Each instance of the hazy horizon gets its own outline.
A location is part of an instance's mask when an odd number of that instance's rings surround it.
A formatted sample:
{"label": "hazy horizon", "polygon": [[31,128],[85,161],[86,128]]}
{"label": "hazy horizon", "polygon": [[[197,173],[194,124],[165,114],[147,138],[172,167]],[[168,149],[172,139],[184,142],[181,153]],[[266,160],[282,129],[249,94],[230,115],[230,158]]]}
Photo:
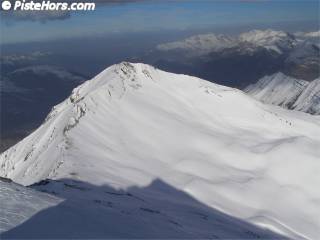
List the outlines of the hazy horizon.
{"label": "hazy horizon", "polygon": [[101,1],[105,4],[96,4],[96,11],[84,12],[40,12],[26,12],[0,11],[2,20],[0,24],[2,32],[1,44],[55,41],[66,39],[89,38],[127,34],[142,34],[156,32],[200,32],[213,31],[229,33],[237,33],[240,29],[271,28],[287,31],[310,31],[319,29],[318,13],[319,1],[274,1],[270,0],[262,1],[245,1],[241,0],[227,1],[210,1],[206,0],[194,1],[171,1],[142,0],[138,1]]}

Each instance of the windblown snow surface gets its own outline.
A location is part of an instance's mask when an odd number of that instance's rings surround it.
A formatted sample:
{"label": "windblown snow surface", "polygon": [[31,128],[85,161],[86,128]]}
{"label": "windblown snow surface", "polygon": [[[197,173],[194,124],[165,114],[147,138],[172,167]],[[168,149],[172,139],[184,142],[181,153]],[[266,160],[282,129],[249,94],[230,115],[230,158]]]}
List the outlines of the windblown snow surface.
{"label": "windblown snow surface", "polygon": [[287,108],[301,111],[317,115],[320,115],[320,77],[310,82],[299,79],[297,79],[287,76],[280,72],[274,74],[270,76],[266,76],[262,78],[256,83],[248,86],[245,90],[248,94],[261,101],[268,104],[272,104],[281,106]]}
{"label": "windblown snow surface", "polygon": [[[238,90],[218,85],[193,77],[168,73],[143,64],[122,63],[108,68],[91,80],[86,82],[74,90],[71,96],[53,109],[42,126],[26,138],[0,156],[0,175],[23,185],[30,185],[45,179],[50,179],[55,182],[49,184],[50,192],[60,192],[64,185],[79,190],[79,198],[74,200],[75,193],[61,194],[71,196],[71,204],[95,195],[84,190],[87,186],[76,186],[67,181],[81,182],[91,186],[108,187],[126,196],[134,188],[143,189],[148,188],[158,181],[190,196],[203,205],[234,217],[292,238],[317,239],[320,234],[320,160],[320,117],[299,112],[286,110],[276,106],[266,105],[255,100]],[[153,202],[156,208],[141,206],[140,210],[148,214],[167,213],[160,216],[170,219],[174,228],[172,237],[215,238],[204,233],[217,230],[218,237],[231,238],[247,238],[249,232],[226,230],[229,221],[207,223],[206,227],[196,233],[199,221],[177,210],[170,212],[165,210],[166,202],[174,203],[178,210],[188,203],[174,193],[153,190],[153,194],[147,193],[148,203]],[[166,228],[157,220],[145,218],[148,228],[152,222],[161,228]],[[121,231],[135,232],[136,225],[126,224]],[[116,225],[110,228],[115,232],[114,238],[121,230]],[[132,219],[128,216],[119,221],[125,224],[125,220]],[[81,206],[85,208],[87,199]],[[123,206],[133,201],[123,202]],[[106,206],[109,204],[97,199]],[[266,237],[262,234],[253,237]],[[144,219],[141,214],[139,221]],[[219,228],[225,231],[219,232]]]}

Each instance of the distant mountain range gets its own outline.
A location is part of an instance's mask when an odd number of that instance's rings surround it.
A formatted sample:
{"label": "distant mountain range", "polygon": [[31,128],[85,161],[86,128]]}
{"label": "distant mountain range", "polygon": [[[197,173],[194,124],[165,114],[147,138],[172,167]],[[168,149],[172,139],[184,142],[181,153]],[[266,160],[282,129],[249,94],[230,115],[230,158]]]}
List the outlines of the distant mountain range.
{"label": "distant mountain range", "polygon": [[194,51],[193,55],[194,54],[204,54],[209,53],[213,51],[219,51],[224,49],[231,48],[243,45],[244,49],[251,53],[254,49],[259,46],[276,52],[280,54],[289,50],[293,48],[297,43],[296,38],[292,35],[288,33],[282,31],[266,30],[265,31],[259,30],[251,30],[253,31],[246,32],[234,37],[221,34],[217,35],[212,33],[208,34],[193,36],[184,40],[175,42],[167,43],[158,45],[157,48],[164,51],[175,50],[187,50]]}
{"label": "distant mountain range", "polygon": [[184,73],[200,77],[217,83],[242,89],[255,82],[264,76],[273,74],[278,72],[282,72],[289,76],[300,79],[311,81],[319,77],[320,53],[319,47],[320,43],[319,32],[301,33],[292,34],[285,32],[272,30],[253,30],[249,32],[243,33],[238,36],[229,36],[221,34],[217,35],[213,33],[193,36],[184,40],[160,44],[152,51],[137,60],[149,63],[165,70],[178,73]]}

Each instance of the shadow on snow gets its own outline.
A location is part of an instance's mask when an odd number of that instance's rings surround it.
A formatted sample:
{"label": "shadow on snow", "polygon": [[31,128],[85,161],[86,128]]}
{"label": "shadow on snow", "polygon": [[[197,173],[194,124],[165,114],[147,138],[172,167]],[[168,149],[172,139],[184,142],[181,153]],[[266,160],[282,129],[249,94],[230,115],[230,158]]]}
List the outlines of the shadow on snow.
{"label": "shadow on snow", "polygon": [[47,192],[65,200],[59,204],[39,212],[26,221],[12,229],[2,234],[1,239],[15,238],[34,239],[102,238],[202,238],[219,239],[223,238],[242,239],[284,239],[284,237],[265,229],[260,228],[237,218],[230,216],[203,204],[186,193],[175,188],[160,180],[155,180],[148,186],[142,188],[132,187],[124,191],[106,185],[102,186],[96,186],[88,183],[67,179],[57,181],[45,180],[29,187],[40,191]]}

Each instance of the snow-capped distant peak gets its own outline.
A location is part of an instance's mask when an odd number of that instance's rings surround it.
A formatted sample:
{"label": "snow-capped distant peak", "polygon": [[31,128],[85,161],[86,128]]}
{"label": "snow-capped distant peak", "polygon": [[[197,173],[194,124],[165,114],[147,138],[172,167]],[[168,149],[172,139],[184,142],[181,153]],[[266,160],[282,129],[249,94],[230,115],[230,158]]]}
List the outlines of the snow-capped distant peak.
{"label": "snow-capped distant peak", "polygon": [[188,50],[190,54],[205,54],[210,52],[219,51],[225,49],[239,46],[244,43],[248,43],[252,46],[263,47],[281,54],[286,51],[293,48],[296,45],[297,41],[294,36],[288,33],[281,31],[277,31],[269,29],[267,30],[254,30],[247,32],[243,33],[236,37],[233,37],[221,34],[214,34],[212,33],[192,36],[183,40],[161,44],[157,46],[157,49],[162,51],[177,50]]}
{"label": "snow-capped distant peak", "polygon": [[248,32],[242,33],[239,37],[241,40],[250,42],[254,42],[267,41],[267,40],[271,41],[276,41],[280,39],[281,38],[286,38],[290,35],[288,33],[281,31],[277,31],[270,29],[266,30],[252,30]]}
{"label": "snow-capped distant peak", "polygon": [[320,38],[320,30],[312,32],[298,32],[294,34],[299,37],[315,38]]}
{"label": "snow-capped distant peak", "polygon": [[311,32],[306,33],[305,36],[308,37],[318,37],[319,39],[320,35],[320,29],[319,31]]}
{"label": "snow-capped distant peak", "polygon": [[211,51],[215,51],[234,46],[236,44],[236,40],[235,39],[225,35],[220,34],[216,34],[211,33],[209,34],[196,35],[181,41],[172,42],[158,45],[156,49],[168,51],[169,50],[177,50],[181,49],[182,50],[186,50],[199,51],[199,54],[203,53],[207,53]]}
{"label": "snow-capped distant peak", "polygon": [[296,40],[293,35],[290,34],[282,31],[277,31],[269,29],[267,30],[254,30],[244,33],[240,34],[239,39],[240,41],[244,42],[248,42],[255,45],[264,47],[275,51],[282,54],[283,50],[291,49],[296,43]]}
{"label": "snow-capped distant peak", "polygon": [[320,50],[320,29],[319,31],[309,32],[299,32],[295,33],[295,35],[299,41],[305,44],[311,44],[318,47]]}

